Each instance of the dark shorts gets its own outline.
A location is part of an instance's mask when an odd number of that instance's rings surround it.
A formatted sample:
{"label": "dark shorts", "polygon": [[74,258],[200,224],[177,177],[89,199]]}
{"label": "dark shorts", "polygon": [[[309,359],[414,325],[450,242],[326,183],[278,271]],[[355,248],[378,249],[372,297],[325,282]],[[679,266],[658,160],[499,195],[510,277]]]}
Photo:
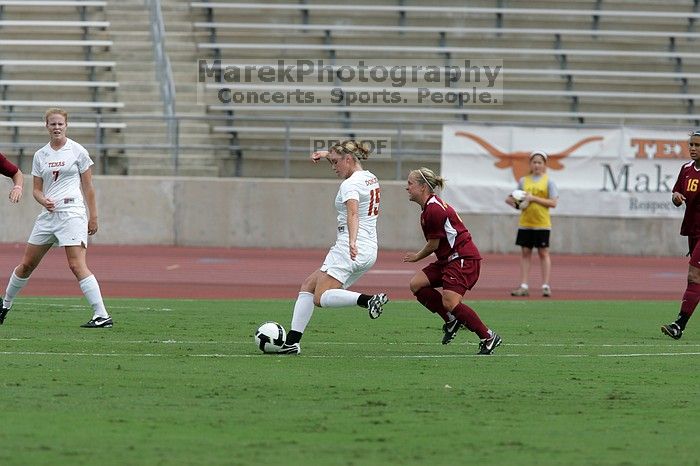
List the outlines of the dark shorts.
{"label": "dark shorts", "polygon": [[468,290],[472,289],[478,280],[480,272],[480,259],[463,259],[459,258],[444,264],[432,263],[422,269],[429,281],[432,287],[441,287],[445,290],[449,290],[462,295]]}
{"label": "dark shorts", "polygon": [[527,248],[549,248],[550,230],[521,229],[518,230],[516,241],[516,245]]}

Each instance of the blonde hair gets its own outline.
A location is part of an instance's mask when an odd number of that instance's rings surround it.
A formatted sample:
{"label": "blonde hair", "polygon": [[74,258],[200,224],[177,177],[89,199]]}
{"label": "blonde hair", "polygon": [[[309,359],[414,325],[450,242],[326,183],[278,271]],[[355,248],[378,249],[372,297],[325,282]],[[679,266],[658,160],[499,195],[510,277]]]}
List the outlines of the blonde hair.
{"label": "blonde hair", "polygon": [[66,124],[68,121],[68,114],[64,109],[60,108],[49,108],[45,113],[44,115],[45,123],[48,123],[48,119],[51,115],[55,114],[59,114],[63,116],[65,120]]}
{"label": "blonde hair", "polygon": [[353,139],[350,139],[337,143],[330,147],[329,152],[334,152],[341,155],[351,155],[358,160],[365,160],[369,158],[370,152],[365,146]]}
{"label": "blonde hair", "polygon": [[430,169],[425,167],[421,167],[420,169],[410,171],[410,175],[414,177],[420,184],[424,184],[428,186],[431,192],[434,192],[436,188],[443,189],[445,184],[445,178],[442,177],[436,174]]}

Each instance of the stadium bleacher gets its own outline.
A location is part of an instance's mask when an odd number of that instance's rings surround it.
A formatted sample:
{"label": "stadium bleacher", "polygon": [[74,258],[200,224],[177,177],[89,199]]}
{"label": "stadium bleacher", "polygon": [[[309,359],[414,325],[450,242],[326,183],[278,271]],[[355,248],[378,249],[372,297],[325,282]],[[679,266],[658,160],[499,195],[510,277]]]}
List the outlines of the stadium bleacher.
{"label": "stadium bleacher", "polygon": [[[280,60],[319,58],[334,66],[352,66],[363,60],[399,65],[438,63],[446,66],[470,60],[502,59],[505,79],[500,105],[480,106],[445,103],[390,105],[347,106],[347,102],[261,105],[246,101],[231,103],[216,100],[221,89],[251,93],[264,91],[288,93],[295,88],[325,94],[339,83],[318,82],[311,78],[302,83],[270,82],[207,82],[205,96],[213,132],[231,134],[231,145],[242,146],[245,160],[275,156],[264,152],[267,147],[308,147],[309,128],[315,128],[319,136],[337,131],[339,136],[358,135],[369,128],[402,137],[401,147],[407,154],[426,153],[423,162],[430,167],[439,152],[440,138],[435,136],[442,124],[462,121],[485,122],[539,122],[543,124],[629,124],[690,125],[698,121],[696,110],[700,57],[693,45],[700,36],[694,27],[700,15],[688,2],[648,3],[638,9],[623,0],[615,2],[572,2],[550,9],[551,2],[481,2],[467,6],[454,2],[436,6],[414,3],[341,5],[310,2],[301,3],[191,2],[193,16],[202,19],[193,23],[199,49],[211,62],[220,58],[222,67],[273,66]],[[384,83],[343,84],[344,91],[376,93],[387,87]],[[420,80],[403,86],[403,93],[425,86],[438,92],[447,90]],[[264,176],[270,168],[264,165],[259,171],[251,168],[243,173]],[[227,124],[221,123],[220,115],[228,116]],[[394,173],[389,165],[382,174]]]}
{"label": "stadium bleacher", "polygon": [[[311,135],[359,136],[363,132],[379,132],[395,139],[404,157],[435,167],[440,153],[439,129],[446,123],[483,122],[561,124],[630,124],[686,126],[699,122],[694,105],[700,95],[700,53],[696,51],[698,8],[693,2],[574,1],[552,7],[552,2],[538,2],[482,0],[468,5],[450,0],[434,6],[411,1],[378,5],[370,1],[341,5],[310,1],[304,3],[219,1],[193,2],[161,1],[164,31],[162,48],[172,63],[172,78],[164,78],[154,60],[153,22],[140,0],[116,2],[84,0],[0,0],[0,106],[5,112],[0,130],[15,147],[42,139],[39,131],[11,123],[27,121],[51,101],[65,106],[86,122],[115,123],[98,143],[94,131],[74,134],[96,142],[103,152],[124,158],[118,173],[145,174],[172,173],[178,157],[190,167],[180,173],[207,175],[290,176],[306,174],[292,165],[308,148]],[[399,104],[348,105],[347,101],[328,102],[327,93],[339,83],[307,79],[302,83],[249,81],[241,83],[207,81],[203,86],[193,82],[193,67],[200,58],[211,64],[218,58],[222,67],[277,66],[277,60],[317,59],[333,67],[357,67],[360,59],[392,66],[464,66],[465,61],[503,63],[499,105],[474,105],[451,101],[417,103],[415,95],[421,87],[446,94],[456,87],[427,82],[422,75],[401,88],[408,101]],[[322,102],[260,105],[247,100],[233,103],[222,101],[216,92],[224,88],[242,93],[289,92],[297,88],[323,95]],[[169,79],[177,94],[177,116],[165,118],[162,79]],[[382,82],[344,83],[344,92],[380,92],[388,86]],[[276,170],[266,161],[291,157],[293,161]],[[379,174],[393,176],[397,168],[388,160]],[[139,131],[129,132],[129,118],[136,118]],[[146,148],[167,147],[171,149],[135,150],[139,145]],[[46,5],[58,7],[47,13]]]}
{"label": "stadium bleacher", "polygon": [[[125,122],[103,121],[105,117],[124,108],[118,97],[119,84],[114,75],[116,61],[109,59],[114,44],[109,32],[110,22],[103,19],[107,1],[38,1],[22,1],[0,0],[0,46],[4,50],[0,63],[0,107],[3,111],[0,127],[0,137],[13,148],[16,158],[25,169],[27,161],[21,157],[36,150],[37,144],[45,140],[45,130],[41,124],[41,116],[46,108],[55,106],[64,107],[71,113],[71,136],[88,145],[121,142],[121,133],[127,126]],[[111,154],[105,149],[97,151],[98,163]]]}

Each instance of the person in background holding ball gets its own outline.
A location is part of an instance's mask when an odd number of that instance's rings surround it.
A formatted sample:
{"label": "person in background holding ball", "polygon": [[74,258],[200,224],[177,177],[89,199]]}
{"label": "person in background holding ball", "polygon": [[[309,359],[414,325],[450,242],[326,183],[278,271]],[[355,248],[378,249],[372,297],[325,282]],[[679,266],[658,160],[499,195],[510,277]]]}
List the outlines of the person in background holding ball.
{"label": "person in background holding ball", "polygon": [[[416,273],[412,278],[409,286],[418,301],[430,311],[437,314],[444,320],[442,344],[448,344],[455,336],[461,325],[480,336],[479,354],[489,355],[501,344],[500,336],[488,328],[473,309],[461,302],[465,293],[475,285],[479,277],[481,256],[469,232],[456,212],[435,194],[435,189],[443,189],[444,179],[427,168],[423,167],[409,173],[406,189],[409,195],[409,200],[420,205],[422,210],[420,220],[426,243],[418,253],[406,253],[403,262],[418,262],[434,253],[437,260]],[[441,292],[435,288],[443,288]]]}
{"label": "person in background holding ball", "polygon": [[681,301],[680,310],[676,320],[669,324],[661,326],[661,332],[676,340],[681,338],[687,324],[700,300],[700,196],[697,192],[700,188],[700,130],[692,133],[689,139],[688,146],[691,161],[684,163],[680,170],[677,180],[672,190],[672,203],[678,207],[685,204],[685,211],[679,235],[687,236],[690,256],[687,278],[687,286]]}
{"label": "person in background holding ball", "polygon": [[[530,174],[520,179],[518,183],[518,189],[527,193],[522,204],[526,206],[522,209],[516,241],[516,245],[521,246],[520,273],[521,283],[519,287],[511,292],[512,296],[524,297],[529,295],[529,287],[528,282],[533,248],[537,248],[541,266],[542,282],[542,296],[551,297],[550,277],[551,271],[551,261],[549,251],[551,225],[550,209],[557,206],[558,193],[556,185],[548,176],[546,172],[547,155],[544,151],[536,150],[529,155]],[[518,209],[518,203],[511,194],[504,200],[510,206]]]}
{"label": "person in background holding ball", "polygon": [[37,218],[26,245],[22,260],[12,272],[0,308],[0,325],[4,322],[16,296],[26,285],[32,273],[54,244],[64,248],[69,267],[79,283],[80,288],[93,310],[93,317],[80,327],[93,328],[112,327],[113,323],[105,308],[98,282],[86,264],[88,236],[96,233],[98,228],[96,199],[91,170],[93,163],[84,147],[67,137],[68,115],[64,109],[52,108],[45,112],[45,125],[51,140],[34,154],[32,166],[34,199],[44,207]]}
{"label": "person in background holding ball", "polygon": [[13,164],[0,152],[0,174],[12,179],[13,183],[13,186],[10,191],[9,196],[10,203],[17,203],[21,200],[23,189],[23,183],[24,181],[23,174],[19,168]]}
{"label": "person in background holding ball", "polygon": [[333,145],[328,151],[318,151],[311,154],[311,160],[315,163],[325,158],[338,177],[343,179],[335,199],[335,207],[337,211],[337,240],[327,254],[321,267],[309,275],[303,283],[294,306],[291,326],[279,354],[301,354],[300,341],[316,307],[328,308],[355,306],[368,310],[369,317],[374,320],[380,316],[389,297],[383,293],[372,295],[346,290],[372,267],[376,260],[378,248],[376,226],[380,210],[380,188],[377,176],[362,167],[361,162],[369,157],[369,151],[355,140],[347,140]]}

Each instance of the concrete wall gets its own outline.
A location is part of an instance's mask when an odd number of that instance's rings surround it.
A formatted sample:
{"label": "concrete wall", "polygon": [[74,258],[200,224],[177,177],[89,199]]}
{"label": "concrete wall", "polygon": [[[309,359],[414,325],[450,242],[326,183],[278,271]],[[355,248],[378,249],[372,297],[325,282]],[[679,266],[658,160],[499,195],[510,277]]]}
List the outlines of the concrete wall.
{"label": "concrete wall", "polygon": [[[152,244],[196,246],[296,248],[327,248],[335,240],[335,214],[333,203],[340,180],[302,180],[206,178],[132,177],[96,176],[100,229],[93,242],[97,244]],[[678,235],[680,221],[676,219],[624,219],[577,217],[558,217],[553,210],[552,251],[556,253],[650,255],[683,255],[687,249],[686,240]],[[380,247],[385,249],[418,250],[424,243],[419,226],[419,206],[408,201],[403,182],[386,182],[382,183],[382,211],[379,223]],[[41,208],[31,195],[31,177],[27,177],[23,201],[18,205],[12,205],[5,199],[11,185],[4,179],[0,185],[0,242],[25,242]],[[464,222],[472,232],[478,246],[483,252],[513,252],[519,250],[513,245],[517,226],[517,211],[510,215],[462,215]]]}

